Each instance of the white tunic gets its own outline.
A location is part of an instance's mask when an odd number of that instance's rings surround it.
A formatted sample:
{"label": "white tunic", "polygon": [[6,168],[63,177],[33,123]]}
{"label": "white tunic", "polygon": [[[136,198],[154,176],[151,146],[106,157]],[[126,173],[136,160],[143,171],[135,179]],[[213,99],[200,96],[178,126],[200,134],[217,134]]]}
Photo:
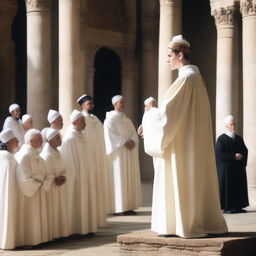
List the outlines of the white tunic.
{"label": "white tunic", "polygon": [[106,217],[108,213],[113,212],[113,205],[114,204],[110,205],[109,194],[109,171],[107,158],[105,146],[104,133],[103,125],[97,117],[84,111],[82,112],[85,117],[86,123],[86,127],[84,132],[86,139],[87,147],[89,147],[90,158],[92,162],[94,173],[93,171],[96,187],[96,192],[95,199],[97,203],[97,214],[98,218],[97,220],[99,228],[106,225]]}
{"label": "white tunic", "polygon": [[1,149],[0,154],[0,213],[0,249],[13,249],[16,245],[16,241],[15,237],[17,232],[16,222],[17,206],[16,208],[17,199],[17,195],[16,172],[17,164],[13,155],[7,151]]}
{"label": "white tunic", "polygon": [[48,173],[45,161],[39,156],[39,151],[30,146],[31,145],[24,144],[15,156],[20,168],[17,172],[17,180],[20,192],[18,196],[18,218],[20,237],[21,240],[17,243],[24,245],[35,245],[49,240],[47,213],[46,193],[50,188],[52,181],[52,177]]}
{"label": "white tunic", "polygon": [[[47,193],[47,198],[52,204],[50,205],[51,209],[49,209],[49,215],[48,222],[51,223],[50,229],[50,233],[53,239],[67,236],[70,234],[68,227],[67,202],[66,183],[58,187],[53,180],[50,190]],[[60,176],[66,176],[66,172],[63,158],[59,151],[54,149],[47,143],[46,143],[40,155],[45,161],[49,172],[53,175],[53,179]],[[49,221],[50,217],[51,221]]]}
{"label": "white tunic", "polygon": [[[135,129],[130,119],[128,119],[124,113],[114,111],[106,113],[106,118],[104,122],[104,129],[106,148],[107,153],[112,172],[112,180],[113,192],[113,196],[115,204],[115,213],[117,213],[135,209],[141,205],[141,190],[140,171],[138,155],[138,137]],[[133,150],[128,150],[124,145],[126,141],[131,140],[135,141],[135,146]]]}
{"label": "white tunic", "polygon": [[19,143],[19,147],[21,147],[24,143],[24,139],[25,131],[22,124],[21,120],[19,118],[18,120],[14,118],[11,116],[10,116],[6,118],[3,125],[3,130],[8,129],[8,128],[12,130],[16,138],[18,139]]}
{"label": "white tunic", "polygon": [[87,146],[84,134],[78,131],[75,128],[71,127],[67,129],[62,142],[61,153],[63,157],[67,173],[68,209],[69,209],[68,213],[69,219],[70,230],[72,234],[85,234],[97,231],[97,219],[96,208],[95,193],[96,195],[95,186],[95,182],[92,177],[92,164],[88,156],[89,147]]}
{"label": "white tunic", "polygon": [[143,121],[143,130],[145,151],[154,158],[154,163],[155,173],[153,193],[152,220],[152,230],[162,234],[175,234],[185,238],[200,237],[210,233],[223,233],[227,231],[227,227],[220,208],[218,185],[212,132],[212,128],[210,108],[206,89],[202,78],[196,66],[188,65],[180,69],[178,78],[171,86],[166,93],[165,98],[161,107],[152,109],[144,114]]}

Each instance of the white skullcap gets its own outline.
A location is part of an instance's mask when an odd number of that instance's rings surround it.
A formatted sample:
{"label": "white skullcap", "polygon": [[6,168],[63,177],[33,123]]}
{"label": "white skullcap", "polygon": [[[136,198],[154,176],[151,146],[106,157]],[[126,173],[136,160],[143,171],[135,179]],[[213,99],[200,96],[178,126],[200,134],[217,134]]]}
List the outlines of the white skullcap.
{"label": "white skullcap", "polygon": [[233,115],[228,115],[225,120],[225,124],[227,125],[230,121],[235,121],[235,119]]}
{"label": "white skullcap", "polygon": [[46,139],[49,141],[55,137],[56,136],[60,134],[56,129],[50,128],[49,128],[46,134]]}
{"label": "white skullcap", "polygon": [[70,121],[73,123],[81,117],[83,117],[83,116],[82,112],[78,111],[79,110],[74,109],[70,116]]}
{"label": "white skullcap", "polygon": [[48,113],[47,119],[49,123],[51,123],[56,120],[60,115],[61,117],[61,115],[58,111],[50,109]]}
{"label": "white skullcap", "polygon": [[30,119],[32,119],[32,116],[28,114],[26,114],[22,116],[22,122],[23,124]]}
{"label": "white skullcap", "polygon": [[11,104],[9,107],[9,113],[10,113],[14,110],[18,108],[20,108],[20,106],[18,104],[14,103],[15,104]]}
{"label": "white skullcap", "polygon": [[25,144],[30,145],[30,140],[32,139],[34,135],[38,135],[39,134],[41,135],[40,131],[36,129],[29,129],[25,134],[24,138]]}
{"label": "white skullcap", "polygon": [[113,97],[112,98],[112,103],[113,105],[120,100],[124,98],[123,97],[122,95],[117,95]]}
{"label": "white skullcap", "polygon": [[146,105],[150,103],[150,102],[157,101],[152,97],[147,98],[144,102],[144,105]]}
{"label": "white skullcap", "polygon": [[8,129],[3,130],[0,134],[0,139],[3,143],[7,143],[9,141],[13,138],[15,137],[15,136],[12,130],[8,128]]}
{"label": "white skullcap", "polygon": [[178,36],[174,36],[171,41],[171,43],[177,43],[188,47],[189,49],[190,47],[190,43],[186,40],[184,39],[182,35],[176,35]]}

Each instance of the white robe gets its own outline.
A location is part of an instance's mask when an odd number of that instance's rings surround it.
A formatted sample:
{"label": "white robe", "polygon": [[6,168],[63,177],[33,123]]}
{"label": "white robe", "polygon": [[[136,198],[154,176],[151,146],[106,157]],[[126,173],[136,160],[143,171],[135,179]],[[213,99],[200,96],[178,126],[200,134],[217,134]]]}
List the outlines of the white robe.
{"label": "white robe", "polygon": [[60,186],[57,186],[54,181],[54,177],[65,176],[66,178],[66,172],[63,158],[59,151],[54,149],[47,143],[46,143],[40,155],[45,161],[47,166],[48,171],[53,175],[53,181],[50,189],[47,193],[47,200],[50,201],[50,206],[48,218],[50,236],[54,239],[67,236],[70,234],[68,223],[67,206],[67,198],[66,183]]}
{"label": "white robe", "polygon": [[95,185],[95,181],[92,174],[92,164],[88,156],[89,156],[88,151],[91,149],[87,146],[84,134],[71,127],[69,127],[64,135],[61,150],[67,172],[68,211],[70,230],[72,234],[85,234],[97,231],[97,222],[96,205],[95,196],[96,192]]}
{"label": "white robe", "polygon": [[22,124],[21,119],[17,120],[11,116],[10,116],[6,118],[3,125],[3,130],[8,129],[8,128],[12,130],[16,138],[18,139],[19,143],[19,147],[21,147],[24,143],[24,139],[25,131]]}
{"label": "white robe", "polygon": [[16,208],[17,198],[16,170],[17,166],[16,160],[13,155],[7,151],[1,149],[0,154],[0,213],[0,249],[11,249],[15,248],[16,244],[16,239],[15,239],[17,231],[16,222],[17,206]]}
{"label": "white robe", "polygon": [[89,147],[90,159],[92,161],[94,173],[93,171],[94,177],[96,181],[96,195],[95,199],[97,203],[97,212],[98,220],[97,218],[98,226],[101,227],[106,226],[107,213],[113,212],[113,205],[114,204],[110,205],[108,186],[109,188],[109,171],[107,158],[105,146],[104,133],[103,125],[97,117],[84,111],[82,112],[85,117],[86,123],[86,127],[84,132],[86,139],[87,147]]}
{"label": "white robe", "polygon": [[210,107],[207,92],[202,78],[197,67],[192,65],[186,65],[179,70],[179,75],[177,79],[168,90],[166,94],[162,105],[158,108],[154,108],[144,114],[143,121],[143,128],[145,152],[154,157],[154,164],[155,172],[153,194],[152,219],[152,230],[161,234],[175,234],[184,238],[201,237],[211,233],[223,233],[227,231],[227,227],[220,208],[218,185],[213,140]]}
{"label": "white robe", "polygon": [[17,176],[17,181],[20,192],[18,196],[18,218],[20,238],[19,245],[35,245],[40,243],[49,241],[47,213],[46,191],[49,191],[52,181],[52,177],[48,173],[45,161],[39,156],[39,151],[30,146],[31,145],[24,144],[16,154],[15,157],[20,167],[16,174]]}
{"label": "white robe", "polygon": [[[138,137],[135,129],[130,119],[128,119],[124,113],[114,111],[106,113],[106,118],[104,122],[104,129],[106,148],[107,153],[112,172],[112,180],[113,192],[113,196],[115,204],[115,213],[119,213],[138,208],[141,204],[141,190],[140,171],[138,155]],[[124,145],[126,141],[131,140],[135,141],[135,146],[133,150],[128,150]]]}

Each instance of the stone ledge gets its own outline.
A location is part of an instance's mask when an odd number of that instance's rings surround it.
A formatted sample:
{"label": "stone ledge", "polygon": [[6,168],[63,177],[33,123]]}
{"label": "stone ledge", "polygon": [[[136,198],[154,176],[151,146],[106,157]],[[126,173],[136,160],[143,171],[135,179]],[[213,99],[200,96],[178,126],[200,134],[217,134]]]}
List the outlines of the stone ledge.
{"label": "stone ledge", "polygon": [[172,255],[177,256],[220,256],[256,256],[256,232],[245,232],[227,233],[226,235],[214,236],[205,238],[189,239],[185,239],[177,237],[164,238],[158,237],[156,233],[151,231],[140,231],[118,236],[117,241],[120,245],[120,255],[123,256],[131,255],[129,256],[168,256]]}

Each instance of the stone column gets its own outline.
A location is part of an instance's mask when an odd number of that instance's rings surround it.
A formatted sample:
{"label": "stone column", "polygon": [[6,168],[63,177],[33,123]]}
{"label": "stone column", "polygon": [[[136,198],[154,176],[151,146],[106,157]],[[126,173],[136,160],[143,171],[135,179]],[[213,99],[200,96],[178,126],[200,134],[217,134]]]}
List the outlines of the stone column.
{"label": "stone column", "polygon": [[51,53],[51,0],[26,0],[27,16],[27,113],[31,114],[33,118],[34,126],[39,129],[49,125],[47,121],[47,116],[48,110],[52,107],[53,101],[52,76]]}
{"label": "stone column", "polygon": [[161,105],[162,100],[167,90],[171,84],[175,80],[177,73],[170,70],[170,68],[167,64],[167,50],[168,44],[171,40],[174,35],[182,34],[181,33],[182,0],[160,0],[160,17],[159,40],[159,61],[158,92],[158,103]]}
{"label": "stone column", "polygon": [[81,24],[80,15],[80,0],[60,0],[59,3],[59,110],[63,117],[64,121],[64,130],[70,123],[69,118],[70,114],[74,108],[79,109],[76,100],[83,92],[82,77],[82,73],[81,69],[83,61],[82,62],[83,55],[81,51],[81,43],[80,22]]}
{"label": "stone column", "polygon": [[15,52],[14,43],[12,40],[12,24],[17,11],[17,1],[4,0],[0,2],[0,33],[1,37],[0,48],[0,89],[1,93],[0,110],[1,115],[0,116],[0,128],[1,128],[4,120],[8,114],[8,109],[9,105],[15,101]]}
{"label": "stone column", "polygon": [[244,109],[243,118],[244,116],[244,137],[246,145],[249,149],[249,153],[247,169],[247,173],[249,192],[250,204],[255,206],[256,202],[256,140],[255,136],[256,126],[256,72],[256,52],[255,48],[256,44],[256,0],[241,0],[240,5],[240,10],[242,14],[243,20],[243,87]]}
{"label": "stone column", "polygon": [[230,114],[233,114],[238,119],[238,108],[239,100],[238,93],[239,87],[238,56],[238,23],[236,19],[237,18],[238,8],[237,6],[230,6],[218,8],[214,9],[212,5],[212,15],[214,16],[217,29],[217,47],[216,90],[216,138],[221,134],[222,134],[225,128],[224,123],[225,118]]}

